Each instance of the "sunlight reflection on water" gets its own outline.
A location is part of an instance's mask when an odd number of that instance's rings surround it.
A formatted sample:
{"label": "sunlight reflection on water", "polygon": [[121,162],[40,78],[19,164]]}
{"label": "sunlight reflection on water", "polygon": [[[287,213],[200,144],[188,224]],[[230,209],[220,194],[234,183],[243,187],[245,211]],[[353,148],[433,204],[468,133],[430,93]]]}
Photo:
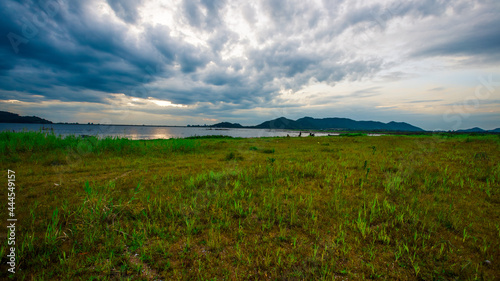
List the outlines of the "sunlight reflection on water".
{"label": "sunlight reflection on water", "polygon": [[[40,131],[53,132],[57,135],[67,136],[70,135],[77,135],[96,136],[100,138],[111,137],[119,137],[137,140],[152,139],[182,138],[194,136],[219,135],[247,138],[260,137],[287,137],[285,136],[296,137],[299,135],[299,131],[262,129],[225,129],[201,127],[175,127],[153,126],[138,126],[116,125],[82,125],[60,124],[22,124],[0,123],[0,131]],[[314,136],[340,135],[337,133],[328,133],[316,132]],[[307,137],[310,133],[304,130],[301,137]],[[373,136],[379,136],[382,134],[367,134]]]}

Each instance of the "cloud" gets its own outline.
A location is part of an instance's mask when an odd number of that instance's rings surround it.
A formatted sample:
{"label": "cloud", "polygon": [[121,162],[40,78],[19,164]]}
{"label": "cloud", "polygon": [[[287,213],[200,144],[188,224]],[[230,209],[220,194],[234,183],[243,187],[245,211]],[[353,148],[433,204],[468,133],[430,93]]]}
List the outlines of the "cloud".
{"label": "cloud", "polygon": [[223,9],[226,1],[220,0],[200,0],[196,1],[190,0],[182,0],[182,6],[183,14],[188,23],[192,26],[201,29],[205,29],[211,31],[213,30],[221,24],[221,17],[218,12]]}
{"label": "cloud", "polygon": [[143,0],[107,0],[107,2],[111,7],[114,11],[116,15],[126,22],[129,23],[136,23],[139,17],[138,10],[138,6],[142,4]]}
{"label": "cloud", "polygon": [[[113,92],[121,88],[139,84],[146,73],[145,68],[157,62],[154,55],[149,55],[144,48],[140,48],[140,41],[127,38],[125,25],[111,20],[105,17],[97,17],[91,13],[90,7],[72,3],[62,3],[57,14],[51,18],[34,3],[30,5],[17,6],[14,13],[2,7],[2,11],[6,11],[2,16],[6,21],[15,22],[20,13],[27,22],[35,26],[37,31],[26,44],[19,45],[19,54],[12,54],[12,47],[9,42],[3,42],[0,51],[5,52],[11,52],[9,61],[11,65],[8,73],[3,74],[11,79],[4,79],[1,87],[5,90],[21,90],[41,94],[54,98],[58,93],[54,92],[56,86],[67,87],[67,91],[59,92],[59,99],[80,99],[79,95],[67,95],[76,90],[91,90],[107,92]],[[11,32],[25,37],[24,25],[21,21],[18,26],[12,26]],[[46,23],[37,25],[33,20],[41,15],[45,15],[47,19]]]}
{"label": "cloud", "polygon": [[366,89],[358,90],[354,92],[349,96],[353,97],[370,97],[375,95],[379,95],[380,94],[379,90],[382,88],[379,86],[375,86],[377,87],[371,87]]}
{"label": "cloud", "polygon": [[442,91],[446,89],[447,88],[441,87],[436,87],[428,90],[429,91]]}
{"label": "cloud", "polygon": [[410,101],[407,103],[431,103],[435,102],[444,101],[441,99],[436,99],[432,100],[420,100]]}
{"label": "cloud", "polygon": [[[439,23],[435,29],[430,29],[421,39],[422,44],[420,48],[414,49],[411,53],[412,56],[419,58],[425,57],[446,56],[450,57],[455,56],[468,56],[476,59],[466,60],[463,62],[472,63],[497,63],[500,59],[500,30],[496,27],[500,25],[500,18],[497,16],[500,11],[500,6],[490,1],[480,1],[477,3],[468,5],[467,9],[461,8],[464,2],[454,6],[456,15],[448,21]],[[485,5],[485,2],[490,5]]]}
{"label": "cloud", "polygon": [[[336,90],[338,84],[361,83],[360,90],[344,91],[351,95],[314,92],[314,101],[329,100],[335,96],[354,101],[375,95],[384,97],[384,86],[363,83],[381,78],[384,83],[410,80],[419,74],[418,63],[427,59],[449,58],[447,67],[494,64],[500,58],[499,7],[495,1],[450,1],[440,0],[410,1],[263,1],[250,3],[217,0],[173,1],[166,9],[155,1],[107,0],[75,1],[64,0],[32,1],[0,1],[0,53],[3,58],[0,62],[0,100],[76,102],[87,102],[108,105],[113,94],[120,94],[145,100],[165,101],[189,107],[175,108],[178,112],[196,109],[196,115],[214,111],[223,116],[233,116],[228,112],[241,111],[281,105],[300,108],[299,97],[316,84],[325,84]],[[445,88],[431,83],[432,91],[439,91]],[[291,91],[286,98],[281,93]]]}

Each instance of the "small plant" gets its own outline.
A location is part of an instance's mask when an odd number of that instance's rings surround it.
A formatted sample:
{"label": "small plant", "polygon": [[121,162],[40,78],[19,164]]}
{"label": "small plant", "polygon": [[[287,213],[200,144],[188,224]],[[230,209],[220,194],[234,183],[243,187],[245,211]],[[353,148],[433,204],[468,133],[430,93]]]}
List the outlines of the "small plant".
{"label": "small plant", "polygon": [[226,154],[225,159],[226,161],[237,160],[242,160],[244,159],[243,156],[242,156],[237,152],[228,152],[230,153]]}
{"label": "small plant", "polygon": [[262,153],[271,154],[275,153],[275,149],[273,148],[271,149],[265,149],[261,150]]}
{"label": "small plant", "polygon": [[484,160],[488,159],[488,156],[486,152],[477,152],[476,154],[475,152],[474,159],[480,160]]}
{"label": "small plant", "polygon": [[221,238],[219,230],[213,227],[212,226],[209,230],[208,235],[207,245],[212,249],[215,249],[219,248]]}
{"label": "small plant", "polygon": [[365,237],[370,233],[370,229],[368,225],[368,223],[365,218],[362,218],[361,213],[361,211],[360,210],[358,214],[358,218],[355,222],[355,224],[360,232],[363,238],[367,238]]}
{"label": "small plant", "polygon": [[196,229],[195,226],[196,218],[185,218],[186,229],[186,233],[189,235],[194,233]]}
{"label": "small plant", "polygon": [[144,242],[145,238],[143,234],[139,232],[133,231],[131,236],[131,240],[129,245],[129,249],[132,251],[134,251],[141,248]]}
{"label": "small plant", "polygon": [[61,227],[59,224],[59,212],[57,207],[56,207],[52,214],[52,217],[50,222],[46,230],[45,239],[47,244],[53,246],[55,245],[59,236],[60,230],[61,232]]}

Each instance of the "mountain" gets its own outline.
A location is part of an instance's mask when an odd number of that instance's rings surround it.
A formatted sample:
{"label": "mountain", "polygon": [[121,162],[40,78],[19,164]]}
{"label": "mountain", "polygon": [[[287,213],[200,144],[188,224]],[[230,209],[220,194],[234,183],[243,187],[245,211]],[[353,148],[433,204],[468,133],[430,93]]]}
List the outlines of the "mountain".
{"label": "mountain", "polygon": [[457,130],[456,132],[466,133],[470,133],[474,132],[476,133],[487,132],[481,128],[477,127],[475,127],[473,128],[461,130]]}
{"label": "mountain", "polygon": [[284,117],[281,117],[270,121],[266,121],[258,125],[252,127],[255,127],[253,128],[272,129],[283,129],[296,128],[301,129],[303,128],[298,128],[299,126],[296,121],[288,119]]}
{"label": "mountain", "polygon": [[485,130],[481,128],[477,127],[474,127],[474,128],[459,130],[455,131],[461,133],[500,133],[500,128],[498,128],[490,130]]}
{"label": "mountain", "polygon": [[48,124],[52,124],[52,122],[35,116],[20,116],[17,114],[4,111],[0,111],[0,123],[27,123]]}
{"label": "mountain", "polygon": [[223,128],[245,128],[240,124],[238,123],[222,122],[210,126],[210,127]]}
{"label": "mountain", "polygon": [[276,129],[313,130],[323,130],[327,129],[334,130],[367,130],[374,131],[372,130],[383,131],[423,131],[425,130],[403,122],[394,122],[384,123],[376,121],[357,121],[346,118],[328,118],[318,119],[310,117],[304,117],[294,121],[285,117],[281,117],[276,119],[264,122],[254,127],[254,128],[269,129]]}

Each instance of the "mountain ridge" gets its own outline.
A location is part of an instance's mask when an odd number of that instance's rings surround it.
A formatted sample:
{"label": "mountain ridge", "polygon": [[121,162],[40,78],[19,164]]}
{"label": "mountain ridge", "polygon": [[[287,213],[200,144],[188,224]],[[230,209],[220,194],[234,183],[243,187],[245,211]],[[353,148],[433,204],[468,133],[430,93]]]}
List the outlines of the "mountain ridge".
{"label": "mountain ridge", "polygon": [[[269,129],[307,130],[345,130],[350,131],[354,130],[365,131],[390,131],[413,132],[424,132],[425,130],[405,122],[392,121],[385,123],[378,121],[368,121],[364,120],[358,121],[352,119],[339,117],[317,118],[306,116],[295,120],[289,119],[285,117],[281,117],[271,120],[266,121],[254,126],[244,126],[238,123],[222,122],[212,125],[204,126],[218,128],[246,128]],[[0,123],[23,123],[46,124],[54,124],[53,122],[36,116],[21,116],[17,114],[5,111],[0,111]],[[500,133],[500,128],[489,130],[485,130],[478,127],[472,127],[474,128],[464,129],[453,131],[459,133]]]}
{"label": "mountain ridge", "polygon": [[485,130],[479,127],[473,127],[473,128],[457,130],[456,132],[463,133],[500,133],[500,128],[498,128],[490,130]]}
{"label": "mountain ridge", "polygon": [[304,130],[369,130],[392,131],[424,132],[424,130],[420,128],[404,122],[398,122],[392,121],[388,123],[385,123],[377,121],[358,121],[347,118],[332,117],[328,118],[313,118],[308,116],[294,120],[293,120],[282,117],[272,120],[266,121],[258,125],[249,127],[264,129],[281,129]]}
{"label": "mountain ridge", "polygon": [[6,111],[0,111],[0,123],[24,123],[45,124],[52,124],[54,123],[50,121],[36,116],[21,116],[17,114],[8,112]]}

